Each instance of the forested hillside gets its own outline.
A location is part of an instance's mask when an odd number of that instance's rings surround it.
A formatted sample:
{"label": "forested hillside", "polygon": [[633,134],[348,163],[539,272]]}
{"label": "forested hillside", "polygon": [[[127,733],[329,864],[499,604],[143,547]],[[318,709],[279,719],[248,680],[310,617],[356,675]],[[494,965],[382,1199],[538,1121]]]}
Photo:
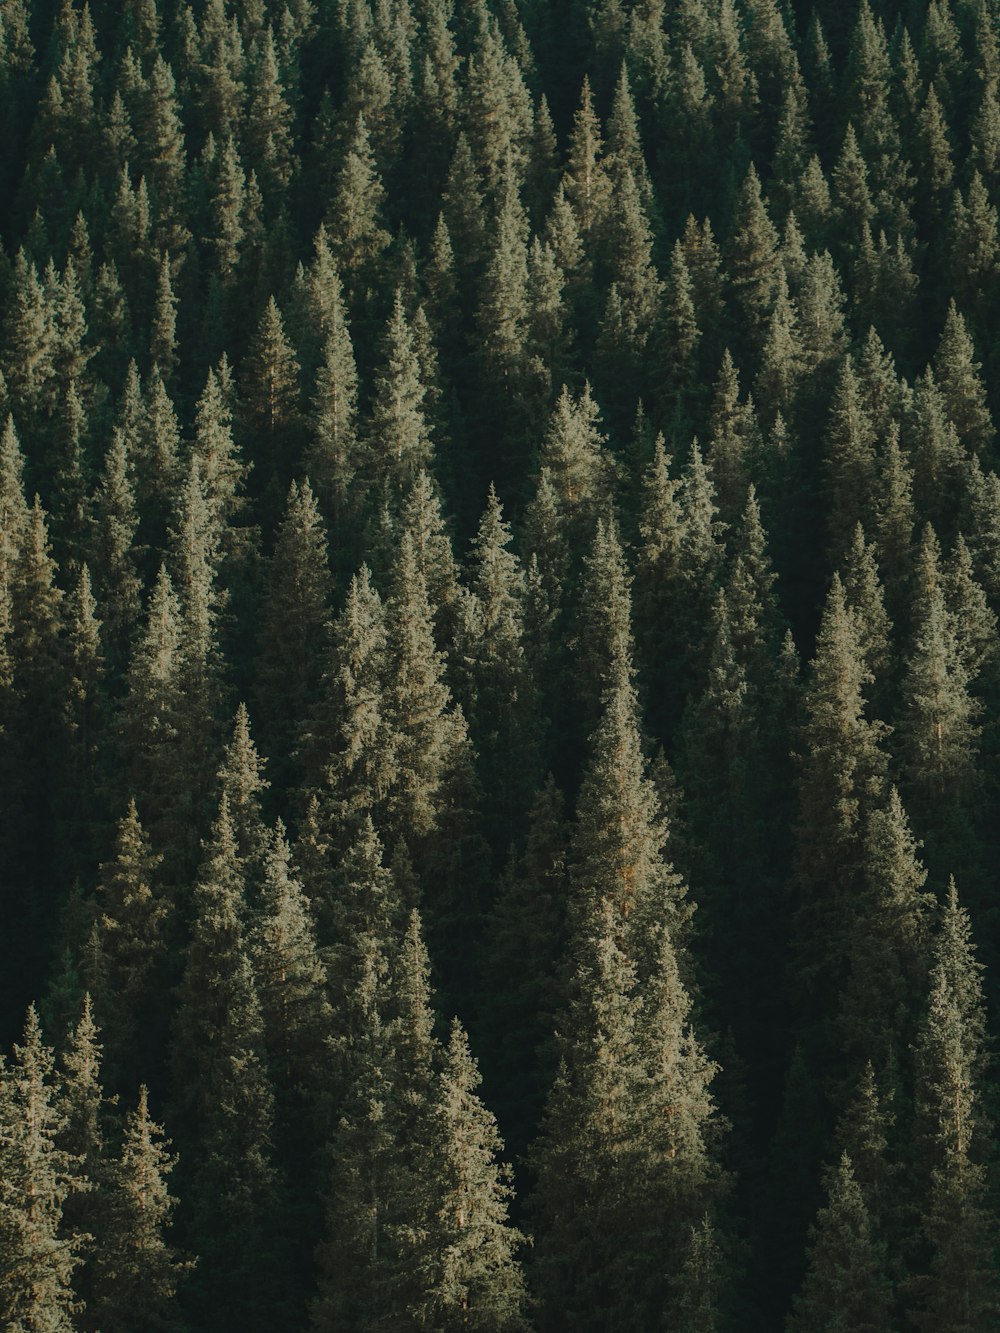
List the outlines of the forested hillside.
{"label": "forested hillside", "polygon": [[13,1333],[252,1333],[427,1329],[706,1333],[993,1333],[1000,1325],[1000,1066],[1000,454],[1000,1],[986,0],[230,0],[0,0],[0,1324]]}

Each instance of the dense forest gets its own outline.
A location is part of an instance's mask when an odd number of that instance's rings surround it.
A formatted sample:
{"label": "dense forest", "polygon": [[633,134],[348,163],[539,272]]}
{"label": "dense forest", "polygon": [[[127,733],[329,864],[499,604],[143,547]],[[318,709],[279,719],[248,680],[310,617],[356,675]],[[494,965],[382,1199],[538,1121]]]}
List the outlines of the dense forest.
{"label": "dense forest", "polygon": [[1000,452],[1000,0],[173,0],[0,0],[0,1123],[0,1323],[13,1333],[272,1333],[276,1330],[668,1330],[672,1333],[993,1333],[1000,1325],[1000,1066]]}

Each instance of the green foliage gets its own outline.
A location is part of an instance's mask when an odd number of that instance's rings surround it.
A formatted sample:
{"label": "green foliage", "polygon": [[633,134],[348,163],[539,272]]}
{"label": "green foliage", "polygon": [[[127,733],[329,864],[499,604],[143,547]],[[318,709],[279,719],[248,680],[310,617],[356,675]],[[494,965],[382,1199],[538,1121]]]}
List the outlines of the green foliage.
{"label": "green foliage", "polygon": [[[861,1327],[985,1330],[996,1324],[995,1167],[988,1144],[998,1077],[986,1058],[996,1011],[1000,486],[995,459],[1000,278],[1000,49],[995,5],[978,0],[793,4],[786,0],[361,0],[183,4],[0,0],[0,901],[8,946],[0,970],[0,1323],[15,1329],[560,1328],[712,1330]],[[951,899],[936,933],[932,897],[954,873],[965,888],[984,971]],[[36,1029],[8,1054],[32,996],[63,1045],[51,1056]]]}

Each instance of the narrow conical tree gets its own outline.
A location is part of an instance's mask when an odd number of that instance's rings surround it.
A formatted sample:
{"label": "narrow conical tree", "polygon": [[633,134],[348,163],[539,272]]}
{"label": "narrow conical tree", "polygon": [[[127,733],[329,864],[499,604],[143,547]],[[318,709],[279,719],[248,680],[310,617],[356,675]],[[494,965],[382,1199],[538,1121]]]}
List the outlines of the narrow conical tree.
{"label": "narrow conical tree", "polygon": [[184,1119],[186,1149],[183,1198],[187,1215],[186,1235],[201,1259],[191,1289],[218,1329],[268,1328],[280,1303],[275,1254],[278,1231],[276,1172],[272,1160],[273,1093],[265,1067],[261,1010],[241,923],[245,913],[244,888],[236,839],[225,793],[194,894],[196,912],[176,1014],[173,1061],[177,1106]]}
{"label": "narrow conical tree", "polygon": [[929,938],[929,895],[922,891],[928,875],[918,858],[918,849],[897,791],[893,786],[884,808],[874,808],[868,816],[864,849],[864,897],[857,912],[850,944],[849,974],[840,1007],[841,1048],[856,1060],[850,1076],[853,1082],[868,1061],[880,1072],[904,1060],[914,1037],[912,1026],[918,999],[925,985]]}
{"label": "narrow conical tree", "polygon": [[371,484],[395,497],[411,482],[418,470],[430,463],[433,449],[425,408],[426,387],[422,381],[412,333],[404,309],[401,293],[397,291],[394,305],[383,340],[381,367],[376,377],[375,394],[368,430],[367,465]]}
{"label": "narrow conical tree", "polygon": [[287,337],[281,311],[272,295],[262,314],[244,364],[242,380],[242,419],[247,439],[252,443],[253,455],[265,477],[273,476],[283,487],[288,484],[300,443],[300,365]]}
{"label": "narrow conical tree", "polygon": [[253,739],[249,715],[245,704],[241,703],[235,715],[231,739],[226,745],[218,777],[221,789],[225,796],[243,872],[252,888],[257,888],[268,841],[268,833],[263,818],[261,801],[271,784],[263,774],[267,763],[260,755]]}
{"label": "narrow conical tree", "polygon": [[503,1146],[494,1118],[475,1092],[481,1080],[463,1028],[455,1018],[440,1072],[429,1137],[430,1156],[421,1173],[430,1176],[420,1183],[432,1191],[430,1230],[418,1270],[423,1293],[413,1312],[420,1325],[515,1330],[527,1328],[525,1281],[515,1254],[526,1238],[508,1223],[508,1208],[513,1195],[509,1167],[498,1165],[497,1158]]}
{"label": "narrow conical tree", "polygon": [[48,1330],[52,1333],[71,1333],[78,1308],[72,1285],[84,1236],[60,1234],[63,1205],[70,1191],[84,1187],[77,1161],[59,1144],[65,1118],[57,1095],[53,1050],[45,1046],[33,1006],[28,1013],[22,1044],[14,1046],[14,1061],[0,1070],[0,1163],[0,1307],[11,1330]]}
{"label": "narrow conical tree", "polygon": [[[101,1078],[102,1046],[99,1040],[99,1031],[93,1019],[89,994],[84,994],[81,1017],[69,1032],[60,1059],[60,1108],[64,1117],[58,1142],[74,1163],[87,1188],[70,1194],[63,1206],[62,1225],[65,1233],[89,1236],[83,1252],[85,1262],[74,1278],[74,1292],[85,1312],[91,1307],[96,1260],[108,1240],[108,1193],[111,1163],[108,1156],[107,1136],[109,1128],[108,1104],[104,1096]],[[84,1313],[82,1321],[85,1328],[99,1328],[91,1313]]]}
{"label": "narrow conical tree", "polygon": [[256,715],[278,789],[288,786],[292,769],[291,758],[299,731],[318,705],[324,656],[328,647],[332,580],[329,568],[326,532],[316,499],[308,481],[291,484],[285,514],[278,528],[262,594],[255,685]]}
{"label": "narrow conical tree", "polygon": [[276,1086],[286,1090],[315,1091],[317,1072],[331,1028],[331,1014],[326,995],[326,971],[318,955],[311,910],[290,865],[290,849],[280,819],[270,837],[264,863],[264,877],[250,945],[263,1019],[265,1043]]}
{"label": "narrow conical tree", "polygon": [[496,797],[490,822],[494,848],[505,851],[518,828],[537,778],[540,722],[536,687],[525,651],[526,576],[516,555],[510,550],[511,533],[492,485],[472,548],[473,564],[472,595],[463,601],[462,651],[467,660],[467,686],[462,699],[482,781],[489,781]]}
{"label": "narrow conical tree", "polygon": [[841,578],[835,575],[827,598],[805,700],[806,720],[802,733],[799,785],[800,816],[795,876],[799,893],[797,934],[800,970],[827,1003],[842,983],[862,871],[865,816],[883,796],[887,761],[879,746],[885,727],[866,716],[865,688],[870,682],[856,620],[847,606]]}
{"label": "narrow conical tree", "polygon": [[136,1072],[147,1072],[152,1065],[143,1052],[157,1049],[158,1024],[153,1011],[156,976],[162,965],[165,930],[169,910],[158,884],[158,869],[163,858],[153,853],[133,799],[118,824],[114,858],[101,865],[97,888],[95,921],[97,970],[84,978],[92,992],[97,1017],[104,1029],[111,1086],[130,1084]]}
{"label": "narrow conical tree", "polygon": [[115,426],[96,495],[96,515],[95,570],[102,608],[105,638],[113,667],[118,671],[124,671],[140,616],[142,588],[136,564],[135,543],[139,524],[132,473],[136,462],[129,457],[125,431]]}
{"label": "narrow conical tree", "polygon": [[137,1108],[127,1113],[120,1159],[112,1167],[108,1190],[108,1217],[106,1238],[95,1260],[93,1316],[97,1326],[108,1328],[135,1322],[154,1333],[172,1333],[181,1324],[175,1298],[179,1287],[193,1264],[168,1243],[167,1237],[177,1200],[169,1194],[167,1178],[177,1162],[161,1129],[149,1116],[147,1088],[141,1085]]}
{"label": "narrow conical tree", "polygon": [[902,707],[897,730],[904,791],[918,827],[927,840],[930,869],[941,875],[949,865],[967,865],[970,823],[977,801],[980,782],[978,759],[981,703],[970,693],[970,675],[957,637],[955,620],[949,615],[941,580],[933,577],[930,587],[920,589],[915,633],[902,684]]}
{"label": "narrow conical tree", "polygon": [[995,1325],[1000,1305],[994,1250],[997,1221],[990,1204],[984,1160],[990,1129],[982,1094],[985,1027],[980,964],[976,960],[968,914],[959,904],[953,879],[943,909],[930,977],[929,1006],[918,1041],[916,1056],[916,1102],[919,1162],[925,1192],[921,1203],[926,1268],[912,1289],[918,1301],[911,1317],[918,1327],[933,1331],[959,1327],[980,1333]]}
{"label": "narrow conical tree", "polygon": [[803,1286],[795,1300],[793,1313],[786,1324],[788,1333],[807,1333],[848,1329],[861,1333],[877,1333],[889,1326],[891,1307],[889,1287],[885,1272],[885,1249],[874,1236],[864,1197],[854,1175],[851,1159],[844,1153],[829,1180],[826,1205],[820,1210],[810,1234],[811,1242],[809,1266]]}
{"label": "narrow conical tree", "polygon": [[580,911],[587,920],[598,903],[609,904],[641,982],[657,967],[660,936],[666,930],[679,945],[692,908],[685,902],[686,886],[665,855],[670,831],[642,751],[636,693],[629,677],[629,662],[620,664],[604,695],[602,717],[591,738],[591,757],[584,774],[577,809],[574,856]]}
{"label": "narrow conical tree", "polygon": [[778,234],[768,215],[757,173],[751,165],[742,185],[728,247],[728,264],[731,287],[738,311],[745,321],[751,340],[762,336],[776,294],[780,267]]}

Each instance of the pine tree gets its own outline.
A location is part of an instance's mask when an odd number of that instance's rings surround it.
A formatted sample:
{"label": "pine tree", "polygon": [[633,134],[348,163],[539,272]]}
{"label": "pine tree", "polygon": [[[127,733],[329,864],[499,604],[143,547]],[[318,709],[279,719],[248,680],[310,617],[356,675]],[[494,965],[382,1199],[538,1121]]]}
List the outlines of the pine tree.
{"label": "pine tree", "polygon": [[136,1070],[150,1068],[139,1047],[140,1031],[149,1047],[155,1049],[156,1022],[152,1008],[156,975],[162,964],[165,927],[169,909],[159,889],[157,871],[163,858],[153,853],[140,819],[133,799],[118,824],[114,859],[102,864],[97,889],[95,918],[97,971],[87,978],[98,1018],[104,1029],[111,1086],[129,1085]]}
{"label": "pine tree", "polygon": [[462,651],[468,680],[463,702],[482,780],[490,782],[494,795],[490,842],[498,851],[506,850],[521,822],[537,775],[539,718],[536,685],[525,653],[525,575],[517,556],[509,549],[512,538],[496,493],[492,485],[472,548],[473,568],[471,595],[463,601]]}
{"label": "pine tree", "polygon": [[265,1044],[276,1086],[288,1091],[294,1089],[315,1090],[316,1068],[321,1062],[332,1022],[326,995],[326,972],[318,956],[310,907],[290,865],[290,849],[280,819],[269,839],[260,898],[251,945],[263,1021]]}
{"label": "pine tree", "polygon": [[998,1296],[992,1241],[997,1226],[990,1205],[982,1153],[989,1129],[985,1108],[980,1110],[985,1019],[982,1001],[981,966],[975,959],[968,916],[951,881],[943,908],[930,977],[929,1003],[916,1048],[916,1108],[924,1197],[922,1206],[925,1273],[912,1284],[917,1307],[910,1316],[919,1327],[931,1330],[957,1326],[984,1331],[996,1320]]}
{"label": "pine tree", "polygon": [[95,1260],[95,1296],[92,1316],[101,1327],[116,1327],[134,1320],[151,1331],[170,1333],[180,1325],[174,1297],[192,1265],[166,1239],[177,1200],[168,1193],[167,1178],[177,1163],[162,1130],[149,1116],[147,1088],[140,1086],[137,1108],[127,1114],[121,1156],[112,1168],[108,1190],[107,1236]]}
{"label": "pine tree", "polygon": [[709,1086],[715,1072],[688,1025],[690,1000],[679,978],[669,930],[661,932],[656,964],[643,985],[637,984],[636,970],[617,942],[618,909],[607,899],[593,903],[579,919],[576,931],[571,1003],[560,1029],[561,1062],[551,1091],[536,1155],[539,1182],[535,1205],[541,1229],[536,1266],[544,1327],[561,1327],[569,1315],[579,1328],[600,1328],[621,1322],[637,1326],[674,1322],[692,1293],[683,1279],[692,1230],[710,1210],[722,1184],[710,1150],[716,1115]]}
{"label": "pine tree", "polygon": [[870,527],[868,502],[874,491],[875,469],[875,430],[862,398],[861,387],[852,360],[848,357],[843,363],[830,407],[827,428],[826,481],[828,501],[827,524],[832,552],[837,555],[847,551],[858,521],[866,529]]}
{"label": "pine tree", "polygon": [[659,938],[666,930],[680,947],[691,908],[685,903],[686,887],[664,853],[671,833],[642,751],[636,693],[631,683],[628,660],[615,664],[603,697],[603,713],[591,740],[591,757],[581,785],[574,842],[575,874],[584,915],[591,914],[596,904],[608,903],[642,982],[656,964]]}
{"label": "pine tree", "polygon": [[430,464],[433,448],[425,408],[426,386],[422,381],[411,329],[407,320],[401,293],[397,291],[393,310],[383,338],[381,367],[376,377],[374,399],[369,425],[366,463],[371,486],[391,497],[397,497],[420,469]]}
{"label": "pine tree", "polygon": [[[81,1271],[74,1276],[74,1293],[80,1300],[81,1310],[87,1311],[91,1305],[96,1261],[108,1238],[108,1206],[109,1162],[106,1138],[109,1127],[106,1101],[101,1082],[102,1047],[98,1039],[99,1031],[93,1020],[89,994],[84,994],[81,1017],[69,1032],[61,1057],[59,1098],[63,1119],[58,1144],[74,1163],[87,1188],[71,1193],[63,1205],[62,1227],[66,1233],[88,1236]],[[82,1321],[86,1327],[99,1327],[92,1317],[85,1313]]]}
{"label": "pine tree", "polygon": [[989,448],[995,434],[983,385],[978,373],[982,367],[975,360],[975,351],[964,320],[952,299],[934,361],[935,379],[945,399],[948,414],[963,444],[979,453]]}
{"label": "pine tree", "polygon": [[466,772],[470,761],[468,735],[464,716],[443,679],[443,658],[434,643],[426,582],[419,568],[418,555],[411,535],[404,531],[397,554],[390,597],[386,606],[386,682],[383,693],[385,716],[391,731],[391,753],[395,771],[385,804],[386,832],[412,843],[434,832],[455,795],[452,784]]}
{"label": "pine tree", "polygon": [[893,786],[884,807],[873,809],[868,817],[864,845],[863,893],[849,945],[849,974],[841,1000],[840,1017],[843,1050],[855,1058],[858,1069],[866,1062],[882,1073],[905,1061],[912,1039],[912,1020],[925,980],[929,930],[928,913],[930,898],[924,891],[927,874],[918,857],[918,848],[897,791]]}
{"label": "pine tree", "polygon": [[927,836],[931,870],[939,874],[949,865],[966,865],[962,854],[968,843],[969,822],[975,806],[979,781],[977,758],[981,704],[970,692],[969,671],[960,649],[954,621],[949,614],[941,581],[932,575],[931,586],[921,589],[913,641],[902,684],[902,708],[897,730],[905,790],[919,829]]}
{"label": "pine tree", "polygon": [[79,1312],[72,1285],[74,1271],[80,1262],[80,1250],[86,1238],[78,1234],[60,1235],[63,1206],[70,1192],[85,1187],[76,1160],[59,1144],[65,1116],[57,1093],[53,1051],[44,1045],[33,1006],[28,1012],[22,1045],[14,1045],[14,1062],[3,1068],[0,1083],[0,1120],[3,1124],[0,1225],[0,1306],[10,1329],[27,1332],[43,1328],[56,1333],[68,1333],[75,1327],[73,1316]]}
{"label": "pine tree", "polygon": [[635,653],[632,626],[631,579],[615,523],[598,520],[591,548],[583,563],[583,580],[576,633],[577,661],[579,665],[578,692],[583,705],[586,728],[591,731],[600,717],[605,693],[622,679],[631,679],[634,674],[633,661]]}
{"label": "pine tree", "polygon": [[494,1119],[474,1091],[481,1081],[465,1032],[455,1018],[441,1069],[430,1134],[431,1180],[421,1183],[433,1189],[434,1209],[419,1275],[424,1292],[413,1310],[419,1326],[515,1330],[527,1327],[524,1318],[526,1299],[523,1276],[515,1256],[525,1237],[508,1224],[508,1205],[513,1196],[509,1168],[497,1165],[496,1158],[503,1146]]}
{"label": "pine tree", "polygon": [[810,1234],[811,1241],[809,1269],[786,1326],[788,1333],[849,1328],[860,1333],[873,1333],[887,1327],[891,1308],[890,1293],[885,1271],[884,1247],[875,1238],[863,1195],[856,1180],[850,1157],[844,1152],[837,1167],[830,1172],[826,1204],[819,1213]]}
{"label": "pine tree", "polygon": [[329,325],[316,375],[311,417],[312,439],[306,451],[306,460],[313,481],[335,524],[339,527],[350,513],[361,488],[361,480],[358,476],[357,435],[357,372],[350,332],[340,291],[339,278],[332,278],[333,292],[330,309],[325,318]]}
{"label": "pine tree", "polygon": [[880,746],[885,727],[866,716],[865,686],[871,682],[854,614],[849,610],[840,578],[834,575],[824,610],[805,699],[806,719],[801,735],[803,749],[798,787],[800,812],[795,878],[798,890],[797,931],[800,970],[816,997],[836,994],[842,984],[848,946],[851,937],[863,863],[863,841],[866,816],[883,795],[887,763]]}
{"label": "pine tree", "polygon": [[225,793],[194,893],[195,915],[175,1022],[173,1053],[176,1099],[184,1119],[186,1142],[184,1203],[188,1215],[186,1232],[202,1260],[189,1289],[219,1329],[268,1327],[280,1303],[275,1250],[279,1230],[276,1174],[272,1159],[273,1094],[264,1061],[261,1007],[241,924],[245,914],[244,887],[236,838]]}
{"label": "pine tree", "polygon": [[104,635],[112,664],[119,672],[124,670],[140,615],[142,586],[136,566],[135,540],[139,525],[133,481],[135,462],[129,456],[125,432],[115,426],[96,497],[97,529],[95,570],[101,599]]}
{"label": "pine tree", "polygon": [[555,491],[555,501],[565,524],[565,535],[572,550],[578,550],[585,546],[593,531],[596,520],[608,508],[614,477],[614,465],[606,450],[604,438],[599,430],[600,416],[588,385],[575,401],[565,385],[553,410],[540,453],[540,463]]}
{"label": "pine tree", "polygon": [[299,364],[285,333],[281,312],[273,296],[268,299],[244,366],[242,411],[244,425],[248,438],[253,441],[255,454],[265,475],[270,474],[282,482],[288,481],[298,443],[299,413]]}
{"label": "pine tree", "polygon": [[383,697],[387,646],[384,604],[373,584],[367,567],[363,565],[349,586],[345,604],[334,625],[330,666],[322,682],[321,698],[316,711],[304,727],[299,751],[306,773],[307,789],[328,785],[331,811],[340,823],[348,823],[354,815],[373,810],[391,782],[394,766]]}
{"label": "pine tree", "polygon": [[763,335],[776,293],[780,263],[778,251],[778,235],[768,215],[755,169],[751,166],[742,185],[728,246],[728,270],[733,296],[750,338],[755,342]]}
{"label": "pine tree", "polygon": [[358,116],[351,141],[343,158],[327,217],[331,245],[341,270],[353,294],[360,295],[364,289],[361,285],[368,279],[391,239],[382,222],[384,190],[373,156],[367,127],[363,116]]}
{"label": "pine tree", "polygon": [[290,759],[299,730],[318,705],[324,653],[328,645],[332,581],[327,560],[326,530],[308,480],[300,486],[294,481],[290,487],[285,515],[279,525],[262,595],[256,677],[257,714],[278,788],[287,785],[281,778],[293,771]]}

